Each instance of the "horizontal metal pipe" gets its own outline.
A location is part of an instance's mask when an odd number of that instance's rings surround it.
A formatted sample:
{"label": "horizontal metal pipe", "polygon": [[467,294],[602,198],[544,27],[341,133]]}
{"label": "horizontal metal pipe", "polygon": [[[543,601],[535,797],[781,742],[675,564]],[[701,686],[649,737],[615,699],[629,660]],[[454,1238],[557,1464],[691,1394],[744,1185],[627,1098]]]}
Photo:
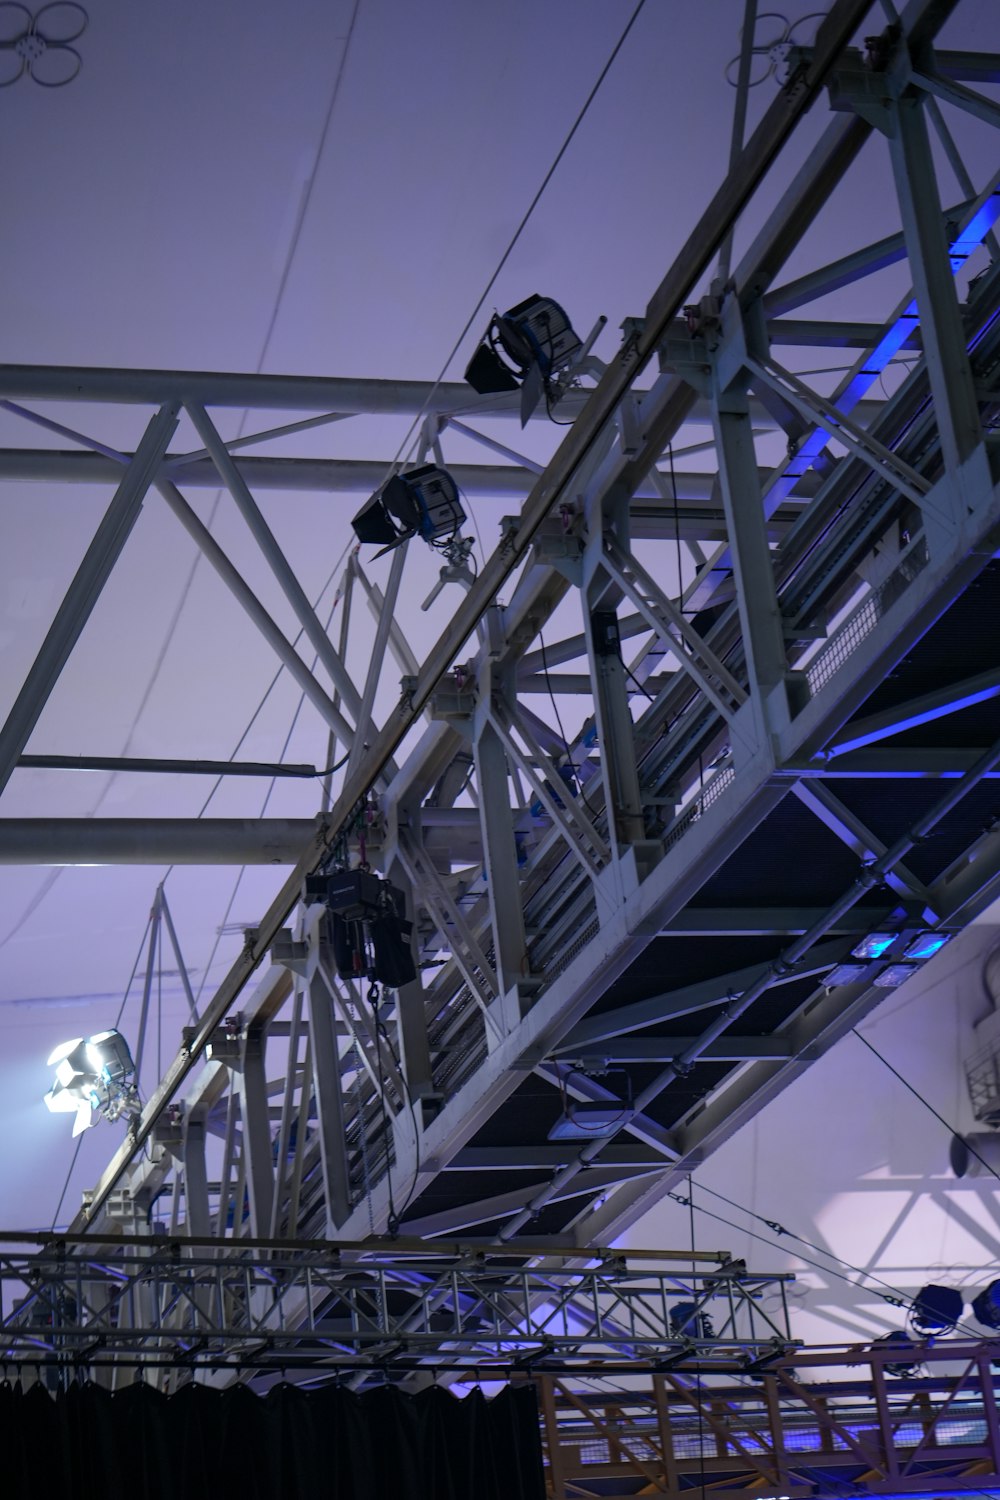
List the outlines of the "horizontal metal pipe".
{"label": "horizontal metal pipe", "polygon": [[0,865],[43,865],[58,866],[120,864],[135,865],[188,864],[209,865],[296,864],[316,834],[318,824],[312,819],[180,819],[160,818],[82,819],[0,819]]}
{"label": "horizontal metal pipe", "polygon": [[314,778],[322,776],[324,771],[303,763],[282,763],[210,760],[25,754],[17,762],[18,769],[71,770],[86,772],[117,772],[219,776]]}
{"label": "horizontal metal pipe", "polygon": [[[101,402],[120,404],[200,403],[209,408],[228,407],[284,411],[413,416],[418,412],[520,418],[520,395],[516,392],[479,397],[465,384],[331,378],[299,376],[86,367],[0,364],[0,399]],[[568,392],[556,409],[560,418],[573,418],[582,410],[593,392],[583,389]],[[709,403],[701,398],[694,403],[685,420],[701,425],[711,425]],[[753,425],[775,431],[776,422],[759,402],[750,402]]]}
{"label": "horizontal metal pipe", "polygon": [[[286,458],[243,455],[233,462],[250,489],[369,494],[381,485],[390,467],[390,460],[350,460]],[[24,482],[118,483],[122,475],[121,463],[100,453],[71,450],[17,448],[0,449],[0,479]],[[465,494],[488,497],[524,499],[536,476],[523,467],[498,465],[449,464],[449,471]],[[187,488],[219,488],[219,472],[208,458],[187,462],[183,455],[167,454],[159,474]],[[714,474],[701,472],[678,472],[675,476],[680,501],[712,501]],[[673,503],[664,500],[652,485],[639,486],[635,497],[668,510]]]}

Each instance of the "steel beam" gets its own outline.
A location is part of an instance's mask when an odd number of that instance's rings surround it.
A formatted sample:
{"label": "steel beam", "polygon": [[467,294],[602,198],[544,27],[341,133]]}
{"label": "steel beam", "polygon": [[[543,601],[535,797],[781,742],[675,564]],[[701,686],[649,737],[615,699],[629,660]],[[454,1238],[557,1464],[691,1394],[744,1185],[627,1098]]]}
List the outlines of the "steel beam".
{"label": "steel beam", "polygon": [[[583,1021],[559,1043],[559,1054],[576,1056],[595,1052],[603,1041],[656,1024],[730,1001],[758,982],[769,966],[765,964],[757,964],[616,1009]],[[819,946],[809,959],[794,967],[777,982],[783,983],[821,974],[836,963],[843,954],[845,944],[841,941]]]}
{"label": "steel beam", "polygon": [[178,422],[176,404],[167,404],[151,419],[136,454],[119,479],[118,488],[82,560],[0,732],[0,794],[5,787],[55,685],[138,518],[145,496]]}
{"label": "steel beam", "polygon": [[317,839],[320,824],[310,819],[195,819],[112,818],[108,819],[0,819],[0,864],[81,865],[118,864],[226,864],[296,864],[304,848]]}
{"label": "steel beam", "polygon": [[838,758],[849,752],[861,750],[870,745],[937,719],[1000,696],[1000,669],[989,670],[949,684],[848,724],[830,743],[825,753],[829,759]]}
{"label": "steel beam", "polygon": [[[982,443],[982,429],[952,266],[949,257],[926,119],[919,99],[906,96],[891,104],[889,145],[923,338],[926,362],[945,468],[954,475]],[[964,507],[957,507],[951,524],[961,525]]]}

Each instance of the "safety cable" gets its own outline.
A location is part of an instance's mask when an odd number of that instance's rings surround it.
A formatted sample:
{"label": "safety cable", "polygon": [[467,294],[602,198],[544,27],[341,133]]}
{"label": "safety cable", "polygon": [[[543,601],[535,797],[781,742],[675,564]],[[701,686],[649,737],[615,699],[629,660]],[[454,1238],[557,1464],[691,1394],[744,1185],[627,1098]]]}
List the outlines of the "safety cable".
{"label": "safety cable", "polygon": [[[897,1079],[949,1132],[952,1137],[961,1135],[920,1092],[917,1088],[906,1079],[871,1042],[852,1026],[851,1033],[862,1042]],[[992,1175],[1000,1181],[1000,1173],[972,1146],[963,1138],[967,1151]]]}
{"label": "safety cable", "polygon": [[467,320],[464,324],[423,403],[406,433],[389,468],[387,478],[398,469],[403,455],[425,417],[451,363],[480,313],[494,286],[520,239],[536,208],[577,133],[623,46],[645,6],[646,0],[639,0],[631,14],[557,153],[516,228]]}
{"label": "safety cable", "polygon": [[[579,767],[573,758],[569,743],[552,686],[548,665],[543,632],[539,629],[538,634],[542,667],[548,695],[551,703],[565,753],[567,765],[571,769],[580,797],[592,817],[596,817],[596,812],[587,798]],[[553,794],[557,789],[553,788]]]}
{"label": "safety cable", "polygon": [[[913,1298],[904,1296],[901,1292],[883,1279],[853,1266],[831,1251],[812,1245],[801,1237],[779,1226],[777,1231],[797,1240],[855,1273],[890,1289],[888,1293],[874,1292],[875,1296],[889,1305],[903,1309],[911,1306]],[[770,1248],[781,1249],[780,1245],[757,1232],[697,1204],[698,1211],[739,1233],[745,1234]],[[833,1275],[857,1290],[857,1283],[836,1265],[827,1266],[797,1251],[796,1258],[825,1275]],[[767,1219],[699,1183],[704,1191],[728,1203],[739,1211],[770,1226],[775,1222]],[[959,1321],[955,1328],[964,1329],[971,1337],[982,1339],[982,1331]],[[669,1191],[665,1195],[685,1207],[690,1206],[688,1197]]]}
{"label": "safety cable", "polygon": [[[702,1379],[700,1369],[695,1372],[695,1393],[697,1398],[700,1488],[703,1496],[705,1495],[705,1466],[703,1396]],[[692,1259],[692,1291],[694,1295],[696,1308],[698,1302],[695,1279],[697,1275],[696,1242],[692,1176],[688,1174],[688,1189],[690,1244]],[[697,1310],[694,1317],[700,1319],[703,1315]],[[697,1336],[699,1330],[696,1325],[693,1333]]]}

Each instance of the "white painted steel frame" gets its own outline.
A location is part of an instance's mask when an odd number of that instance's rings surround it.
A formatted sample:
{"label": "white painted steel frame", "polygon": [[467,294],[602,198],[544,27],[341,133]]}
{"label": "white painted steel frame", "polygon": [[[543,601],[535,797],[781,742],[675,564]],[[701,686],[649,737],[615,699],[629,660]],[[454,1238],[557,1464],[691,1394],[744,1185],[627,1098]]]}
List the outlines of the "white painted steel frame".
{"label": "white painted steel frame", "polygon": [[[444,634],[419,663],[399,634],[388,602],[350,561],[381,621],[373,672],[361,689],[345,674],[345,649],[313,641],[336,689],[332,698],[275,628],[210,536],[196,536],[345,748],[366,725],[385,658],[393,653],[407,672],[402,701],[317,824],[292,874],[149,1101],[134,1135],[115,1156],[74,1227],[85,1230],[142,1214],[173,1173],[173,1214],[206,1223],[223,1239],[250,1231],[358,1237],[419,1198],[529,1071],[566,1084],[554,1055],[664,1064],[619,1121],[654,1157],[626,1163],[603,1140],[540,1155],[535,1182],[410,1217],[428,1235],[479,1225],[511,1239],[552,1202],[580,1198],[564,1240],[579,1246],[623,1228],[874,1003],[868,985],[833,989],[764,1042],[729,1030],[756,997],[792,978],[824,974],[843,950],[857,900],[881,878],[926,905],[927,920],[959,926],[998,888],[1000,849],[985,846],[974,870],[924,891],[900,863],[915,841],[1000,765],[1000,751],[953,761],[960,775],[909,835],[886,850],[815,784],[847,721],[876,682],[984,566],[996,545],[1000,512],[935,192],[905,48],[890,66],[884,119],[902,204],[903,235],[810,279],[811,297],[906,249],[914,269],[925,360],[885,406],[846,402],[852,376],[827,401],[770,361],[761,297],[874,128],[864,114],[838,116],[733,275],[720,312],[707,302],[683,324],[679,309],[868,9],[863,0],[839,0],[819,34],[814,53],[772,106],[647,310],[647,317],[597,384],[549,467],[513,472],[529,496]],[[586,1014],[657,932],[684,929],[692,896],[791,788],[870,865],[826,912],[730,915],[736,930],[786,930],[793,939],[777,962],[681,990],[606,1020]],[[249,476],[219,437],[209,412],[225,403],[334,413],[421,410],[427,387],[146,372],[53,371],[1,368],[0,390],[18,398],[184,402],[311,640],[317,620],[258,513]],[[305,908],[287,930],[305,875],[327,859],[378,780],[384,792],[366,851],[404,879],[432,931],[421,950],[444,956],[432,980],[399,995],[395,1015],[373,1015],[360,988],[335,977],[321,908]],[[680,425],[706,410],[714,425],[723,540],[675,600],[630,551],[642,530],[635,495],[662,495],[669,475],[655,468]],[[835,598],[858,603],[843,632],[816,651],[817,620],[784,614],[787,580],[850,486],[868,485],[878,502],[873,541],[896,526],[901,494],[925,510],[926,524],[878,590],[844,564]],[[602,736],[568,745],[522,703],[526,678],[585,655]],[[743,1064],[693,1117],[667,1131],[644,1113],[666,1087],[705,1056]],[[633,676],[653,700],[627,721],[625,674],[610,675],[594,638],[594,612],[625,606],[620,635],[644,640]],[[752,441],[765,375],[795,431],[789,462],[762,476]],[[852,453],[811,477],[795,455],[843,397],[838,424]],[[192,516],[177,487],[205,456],[173,457],[156,442],[149,475],[190,530]],[[621,1033],[715,1004],[729,1002],[697,1038],[623,1038]],[[580,636],[528,653],[546,619],[572,590],[583,600]],[[903,17],[911,49],[925,45],[955,4],[912,0]],[[447,811],[458,851],[461,819],[489,879],[455,869],[433,819]],[[441,418],[498,406],[441,386],[428,409]],[[892,413],[912,399],[926,430],[921,444],[893,436]],[[201,1126],[223,1137],[221,1181],[208,1184]],[[724,612],[704,637],[683,611],[713,603]],[[996,206],[994,186],[964,209],[961,227]],[[56,455],[32,462],[47,475],[83,473]],[[19,713],[8,726],[15,761],[27,739]],[[471,770],[475,806],[450,809]],[[635,385],[656,354],[663,368],[648,390]],[[919,395],[928,376],[940,419],[935,425]],[[0,457],[0,476],[30,462],[15,451]],[[248,997],[245,985],[266,958],[275,964]],[[418,742],[397,770],[392,759],[409,732]],[[676,535],[712,541],[691,516]],[[777,552],[774,519],[788,503],[802,508],[783,522]],[[284,1074],[281,1106],[269,1105],[269,1080]],[[597,1101],[610,1091],[575,1080],[574,1090]],[[939,442],[944,469],[921,472]],[[91,443],[101,464],[128,459]],[[503,611],[493,601],[509,580],[514,590]],[[427,439],[446,450],[446,423]],[[555,762],[574,761],[572,788]],[[648,677],[665,652],[673,670]],[[809,339],[838,338],[813,325]]]}

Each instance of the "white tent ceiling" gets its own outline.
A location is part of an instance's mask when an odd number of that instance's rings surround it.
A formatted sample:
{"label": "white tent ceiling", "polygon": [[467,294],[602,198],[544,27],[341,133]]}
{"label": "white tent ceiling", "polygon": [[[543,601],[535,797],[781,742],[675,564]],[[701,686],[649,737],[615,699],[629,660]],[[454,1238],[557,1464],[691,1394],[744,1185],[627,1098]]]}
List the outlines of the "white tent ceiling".
{"label": "white tent ceiling", "polygon": [[[627,9],[598,0],[468,5],[456,0],[339,0],[141,7],[118,0],[92,0],[78,79],[54,92],[22,79],[0,96],[5,138],[0,175],[7,210],[3,288],[4,358],[10,362],[236,370],[408,379],[435,379],[619,36]],[[582,330],[606,313],[605,350],[623,317],[640,311],[727,166],[732,98],[723,70],[737,50],[742,0],[649,0],[485,304],[504,306],[535,289],[558,295]],[[283,675],[241,740],[277,668],[272,656],[154,494],[29,743],[35,753],[228,757],[325,762],[327,732]],[[912,1284],[920,1265],[993,1260],[995,1226],[979,1183],[958,1194],[978,1228],[961,1237],[939,1182],[947,1148],[935,1123],[912,1124],[914,1110],[851,1038],[712,1162],[705,1181],[863,1264],[881,1235],[869,1205],[913,1193],[926,1206],[896,1233],[881,1263]],[[163,868],[0,868],[0,1103],[7,1147],[0,1158],[0,1221],[24,1228],[53,1222],[71,1155],[66,1121],[43,1110],[44,1058],[57,1041],[113,1023]],[[12,701],[106,503],[108,488],[5,482],[0,605],[0,702]],[[213,790],[210,779],[20,772],[4,794],[3,816],[196,816]],[[195,985],[212,986],[280,880],[279,872],[176,868],[166,886]],[[943,976],[923,998],[895,997],[876,1033],[951,1119],[965,1109],[959,1064],[970,1003]],[[325,619],[358,498],[277,493],[259,496],[270,524]],[[893,229],[885,154],[870,147],[862,175],[821,216],[819,243],[829,259]],[[354,418],[274,451],[391,461],[406,435],[406,420]],[[227,498],[206,489],[189,497],[290,636],[296,627]],[[134,448],[148,412],[74,404],[45,412],[117,448]],[[965,0],[943,41],[969,48],[997,46],[994,0]],[[61,1215],[65,1219],[110,1153],[112,1137],[104,1127],[87,1135]],[[172,1056],[184,1010],[175,974],[160,980],[161,1032],[147,1056]],[[855,289],[850,317],[881,316],[906,278],[892,270]],[[208,804],[215,815],[258,816],[266,782],[225,784]],[[270,796],[269,814],[310,817],[319,799],[314,783],[282,784]],[[991,132],[972,121],[960,136],[976,185],[996,166]],[[448,591],[426,617],[416,607],[433,575],[426,569],[407,592],[406,628],[431,632],[448,618]],[[4,443],[66,446],[2,412]],[[663,1233],[683,1243],[687,1224],[673,1214],[633,1230],[633,1244]],[[473,509],[488,550],[506,503],[479,499]],[[789,152],[789,172],[815,139],[820,123],[810,119]],[[543,458],[555,441],[545,428],[522,441]],[[787,268],[790,276],[816,262],[815,241]],[[352,662],[362,671],[371,636],[356,634]],[[767,210],[765,194],[740,232],[744,241]],[[757,1244],[748,1258],[773,1268],[779,1256]],[[769,81],[753,94],[751,114],[773,96]],[[201,446],[185,421],[175,447]],[[860,1090],[873,1106],[865,1129],[856,1106]],[[954,960],[945,954],[926,975],[945,976]],[[447,372],[458,379],[473,336]],[[223,435],[242,430],[235,410]]]}

